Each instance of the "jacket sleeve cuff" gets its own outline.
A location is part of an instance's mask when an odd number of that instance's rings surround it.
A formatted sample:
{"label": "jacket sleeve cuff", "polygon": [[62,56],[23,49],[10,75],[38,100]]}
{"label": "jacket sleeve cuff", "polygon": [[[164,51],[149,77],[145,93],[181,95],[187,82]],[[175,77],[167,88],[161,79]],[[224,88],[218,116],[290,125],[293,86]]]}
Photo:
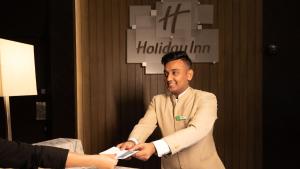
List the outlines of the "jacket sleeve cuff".
{"label": "jacket sleeve cuff", "polygon": [[138,144],[138,140],[137,139],[132,137],[132,138],[127,139],[130,141],[132,141],[136,144]]}

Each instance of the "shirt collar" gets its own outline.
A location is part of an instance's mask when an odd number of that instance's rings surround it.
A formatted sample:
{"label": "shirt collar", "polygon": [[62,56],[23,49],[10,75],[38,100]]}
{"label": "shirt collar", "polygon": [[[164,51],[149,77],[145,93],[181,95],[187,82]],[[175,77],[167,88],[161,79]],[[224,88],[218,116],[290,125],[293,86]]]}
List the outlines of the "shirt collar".
{"label": "shirt collar", "polygon": [[184,91],[178,95],[178,98],[176,98],[176,100],[180,98],[181,97],[186,93],[189,88],[189,86],[186,90],[185,88],[185,91]]}
{"label": "shirt collar", "polygon": [[170,94],[173,105],[176,105],[178,103],[179,99],[178,99],[179,98],[185,97],[185,94],[186,96],[189,92],[191,88],[192,87],[188,87],[187,89],[178,95],[178,98],[177,98],[176,97],[176,96],[170,93],[171,95]]}

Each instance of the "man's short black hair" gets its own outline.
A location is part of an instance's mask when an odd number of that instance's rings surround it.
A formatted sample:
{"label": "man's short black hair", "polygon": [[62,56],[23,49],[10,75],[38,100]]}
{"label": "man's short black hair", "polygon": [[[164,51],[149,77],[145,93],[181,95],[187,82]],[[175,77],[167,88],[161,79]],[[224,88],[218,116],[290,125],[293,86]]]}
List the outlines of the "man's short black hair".
{"label": "man's short black hair", "polygon": [[187,55],[185,51],[177,51],[175,52],[171,52],[164,55],[161,60],[161,63],[165,66],[168,62],[180,59],[184,61],[190,69],[192,65],[192,62],[188,55]]}

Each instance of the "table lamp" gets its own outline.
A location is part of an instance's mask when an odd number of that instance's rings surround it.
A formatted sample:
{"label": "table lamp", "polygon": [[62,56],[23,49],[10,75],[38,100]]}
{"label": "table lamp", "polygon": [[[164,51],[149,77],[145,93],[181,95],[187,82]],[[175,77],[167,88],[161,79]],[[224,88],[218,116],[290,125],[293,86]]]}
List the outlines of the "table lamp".
{"label": "table lamp", "polygon": [[35,68],[34,55],[34,49],[33,45],[17,42],[0,38],[0,96],[4,97],[5,108],[6,114],[6,119],[7,139],[12,140],[11,118],[10,114],[10,110],[9,97],[14,96],[37,95],[36,82]]}

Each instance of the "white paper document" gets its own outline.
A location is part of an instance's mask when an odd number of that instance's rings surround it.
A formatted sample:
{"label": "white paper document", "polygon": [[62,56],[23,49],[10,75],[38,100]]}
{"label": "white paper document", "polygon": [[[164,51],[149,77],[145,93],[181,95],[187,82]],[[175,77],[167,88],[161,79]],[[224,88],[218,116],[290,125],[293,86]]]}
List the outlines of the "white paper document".
{"label": "white paper document", "polygon": [[131,156],[137,152],[139,151],[132,151],[126,150],[122,150],[117,147],[112,147],[98,154],[116,154],[116,158],[119,159],[125,159]]}

